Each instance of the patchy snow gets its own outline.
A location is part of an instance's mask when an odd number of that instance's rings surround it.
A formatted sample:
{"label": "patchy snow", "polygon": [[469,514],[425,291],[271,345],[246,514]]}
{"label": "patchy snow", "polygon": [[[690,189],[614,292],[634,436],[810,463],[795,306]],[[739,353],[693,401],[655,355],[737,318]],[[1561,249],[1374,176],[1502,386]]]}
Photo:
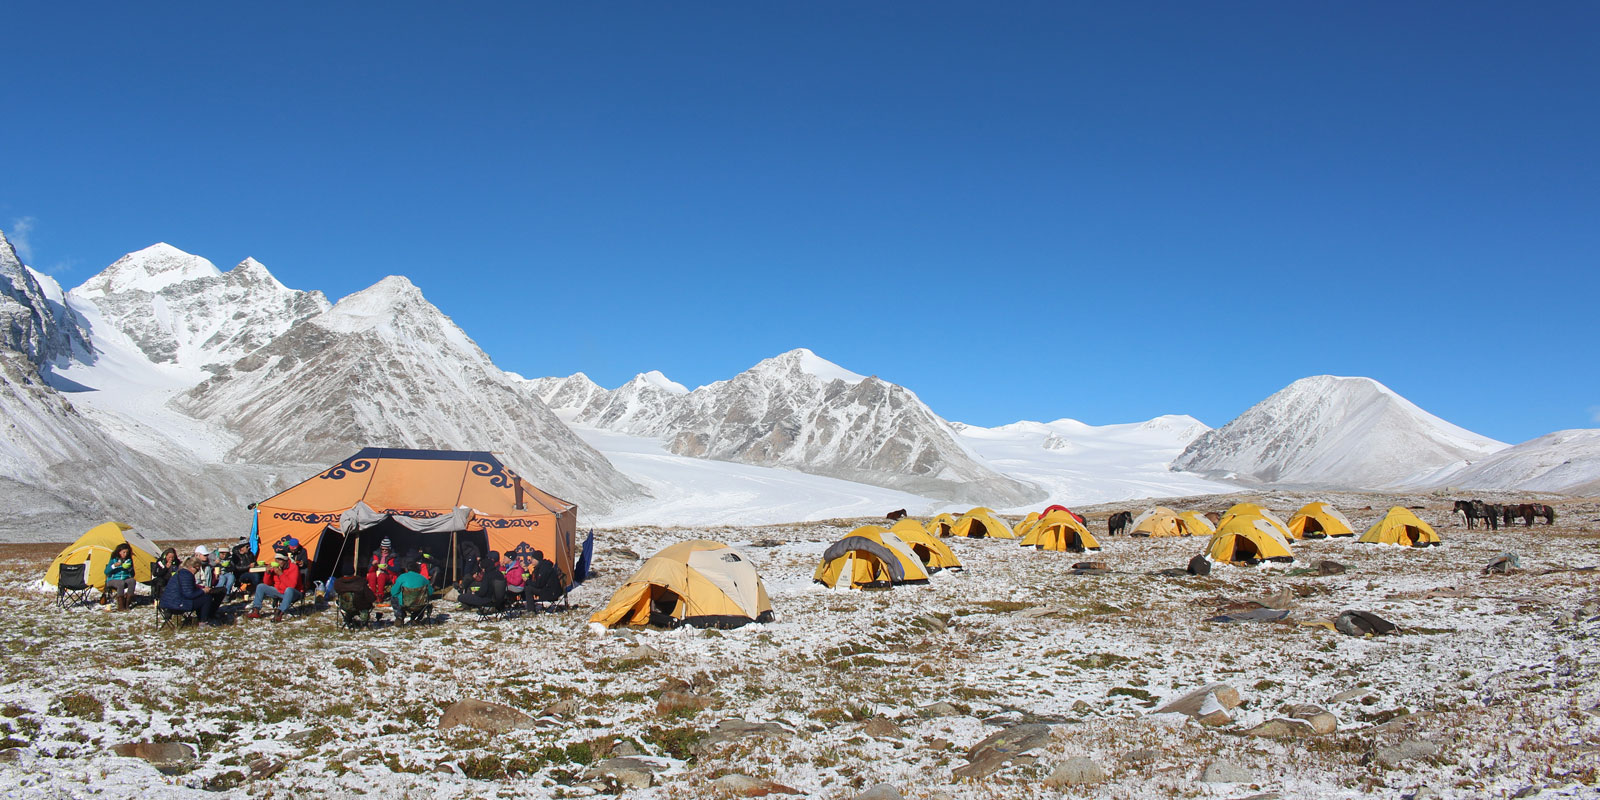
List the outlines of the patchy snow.
{"label": "patchy snow", "polygon": [[1600,429],[1572,429],[1551,433],[1472,461],[1455,464],[1422,481],[1422,485],[1461,487],[1471,489],[1517,489],[1588,494],[1600,491]]}

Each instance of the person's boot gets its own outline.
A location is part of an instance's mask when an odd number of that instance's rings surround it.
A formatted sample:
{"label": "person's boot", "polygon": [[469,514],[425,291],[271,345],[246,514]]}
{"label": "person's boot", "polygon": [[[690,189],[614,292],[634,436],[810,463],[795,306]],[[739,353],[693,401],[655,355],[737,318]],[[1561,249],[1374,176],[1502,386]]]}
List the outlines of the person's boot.
{"label": "person's boot", "polygon": [[250,612],[245,616],[249,619],[259,619],[263,617],[257,608],[252,608]]}
{"label": "person's boot", "polygon": [[280,609],[274,613],[272,620],[275,624],[283,621],[283,611]]}
{"label": "person's boot", "polygon": [[119,592],[116,596],[117,611],[124,611],[128,610],[129,606],[128,598],[126,594]]}

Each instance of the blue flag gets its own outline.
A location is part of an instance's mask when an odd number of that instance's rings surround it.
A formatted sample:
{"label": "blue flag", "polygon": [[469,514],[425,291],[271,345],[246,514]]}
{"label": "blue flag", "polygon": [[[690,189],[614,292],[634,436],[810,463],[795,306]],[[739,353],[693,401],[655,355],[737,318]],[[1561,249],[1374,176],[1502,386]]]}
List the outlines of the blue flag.
{"label": "blue flag", "polygon": [[259,553],[259,509],[252,509],[252,522],[250,532],[248,538],[248,546],[252,553]]}
{"label": "blue flag", "polygon": [[594,540],[594,531],[590,529],[585,542],[581,549],[581,554],[574,568],[574,586],[580,584],[589,577],[589,571],[593,556]]}

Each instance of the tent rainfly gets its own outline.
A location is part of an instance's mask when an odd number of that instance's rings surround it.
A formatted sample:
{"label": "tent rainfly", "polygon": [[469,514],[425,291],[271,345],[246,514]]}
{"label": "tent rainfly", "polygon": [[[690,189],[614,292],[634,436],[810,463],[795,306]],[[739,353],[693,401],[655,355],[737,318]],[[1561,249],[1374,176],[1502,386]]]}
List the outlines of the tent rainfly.
{"label": "tent rainfly", "polygon": [[1178,516],[1185,529],[1185,535],[1208,536],[1214,534],[1214,528],[1208,519],[1197,511],[1181,511]]}
{"label": "tent rainfly", "polygon": [[1033,547],[1037,550],[1067,551],[1080,552],[1087,550],[1099,550],[1101,546],[1085,525],[1078,521],[1072,513],[1067,511],[1053,511],[1048,513],[1032,526],[1020,543],[1023,547]]}
{"label": "tent rainfly", "polygon": [[888,588],[895,585],[928,583],[928,574],[921,561],[899,537],[878,526],[869,525],[858,528],[829,547],[823,554],[821,563],[814,574],[814,581],[834,589],[843,584],[853,588]]}
{"label": "tent rainfly", "polygon": [[1132,524],[1128,535],[1135,537],[1174,537],[1188,534],[1175,511],[1169,508],[1158,506],[1145,510]]}
{"label": "tent rainfly", "polygon": [[1293,537],[1314,539],[1355,535],[1353,527],[1349,520],[1329,503],[1319,501],[1310,503],[1302,507],[1288,520],[1287,527]]}
{"label": "tent rainfly", "polygon": [[897,521],[888,531],[899,537],[923,563],[930,574],[944,569],[959,570],[963,568],[957,556],[949,546],[931,533],[915,520],[908,517]]}
{"label": "tent rainfly", "polygon": [[1391,508],[1384,518],[1375,523],[1357,542],[1387,544],[1415,547],[1439,546],[1443,541],[1433,528],[1409,510],[1403,507],[1396,506]]}
{"label": "tent rainfly", "polygon": [[1289,544],[1269,521],[1261,517],[1253,515],[1235,515],[1222,523],[1207,545],[1206,555],[1214,561],[1235,563],[1254,564],[1264,561],[1293,561]]}
{"label": "tent rainfly", "polygon": [[960,518],[952,528],[952,534],[959,537],[978,538],[1017,538],[1010,527],[997,519],[989,508],[978,507],[972,509]]}
{"label": "tent rainfly", "polygon": [[740,551],[720,542],[705,540],[691,540],[669,546],[647,560],[635,574],[615,592],[609,604],[592,616],[590,621],[610,627],[654,625],[671,628],[686,625],[694,627],[731,628],[755,622],[770,622],[774,615],[765,587],[751,562]]}
{"label": "tent rainfly", "polygon": [[157,546],[132,530],[131,526],[114,520],[91,528],[77,540],[63,549],[47,568],[44,579],[47,584],[55,587],[59,581],[59,568],[63,565],[87,564],[84,581],[97,588],[104,589],[105,568],[115,548],[125,542],[131,546],[136,581],[147,583],[152,580],[152,567],[161,552]]}
{"label": "tent rainfly", "polygon": [[948,513],[940,513],[931,519],[925,526],[928,532],[938,537],[946,537],[951,536],[957,521],[955,517]]}
{"label": "tent rainfly", "polygon": [[1289,529],[1287,525],[1270,510],[1255,503],[1239,503],[1229,508],[1219,521],[1217,527],[1219,531],[1233,516],[1258,517],[1265,520],[1274,527],[1282,538],[1286,540],[1293,540],[1297,538]]}

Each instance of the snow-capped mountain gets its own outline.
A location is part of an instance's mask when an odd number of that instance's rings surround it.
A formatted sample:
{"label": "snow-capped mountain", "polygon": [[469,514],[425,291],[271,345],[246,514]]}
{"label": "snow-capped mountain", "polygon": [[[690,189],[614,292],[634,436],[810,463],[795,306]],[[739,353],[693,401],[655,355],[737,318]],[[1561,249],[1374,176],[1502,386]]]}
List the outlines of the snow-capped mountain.
{"label": "snow-capped mountain", "polygon": [[1417,483],[1432,473],[1458,461],[1476,459],[1505,448],[1505,444],[1471,432],[1433,416],[1373,379],[1354,377],[1316,376],[1296,381],[1251,408],[1227,424],[1198,438],[1172,463],[1172,469],[1256,483],[1377,489]]}
{"label": "snow-capped mountain", "polygon": [[583,408],[597,397],[603,397],[607,391],[597,384],[581,371],[565,378],[551,377],[532,379],[524,379],[524,387],[554,412],[564,419],[569,418],[570,413]]}
{"label": "snow-capped mountain", "polygon": [[[1079,505],[1152,497],[1230,492],[1238,487],[1188,474],[1169,471],[1168,464],[1192,442],[1211,429],[1188,415],[1166,415],[1143,422],[1094,426],[1070,418],[1047,423],[1024,421],[992,428],[956,424],[961,441],[984,458],[986,463],[1002,473],[1040,485],[1047,490],[1051,501]],[[1018,507],[1017,512],[1037,509]]]}
{"label": "snow-capped mountain", "polygon": [[1587,494],[1600,493],[1600,429],[1571,429],[1551,433],[1472,461],[1449,467],[1427,480],[1426,485],[1457,487],[1468,489],[1523,490]]}
{"label": "snow-capped mountain", "polygon": [[129,254],[70,292],[67,300],[94,324],[110,324],[154,363],[214,372],[275,339],[297,322],[326,311],[330,304],[320,291],[297,291],[284,286],[259,262],[249,257],[224,274],[210,262],[163,243]]}
{"label": "snow-capped mountain", "polygon": [[239,444],[229,454],[232,459],[256,463],[331,463],[364,446],[382,446],[497,451],[536,484],[595,513],[642,495],[642,489],[617,472],[605,458],[579,439],[542,404],[529,397],[518,380],[498,369],[465,333],[424,298],[420,290],[404,277],[392,276],[343,299],[322,314],[308,318],[177,398],[174,405],[198,418],[222,424],[238,436]]}
{"label": "snow-capped mountain", "polygon": [[[933,497],[1006,506],[1043,498],[1039,488],[994,472],[956,439],[953,429],[907,389],[878,379],[856,374],[801,348],[763,361],[733,378],[688,391],[657,373],[645,373],[605,395],[594,395],[580,407],[562,407],[562,415],[577,424],[641,436],[661,437],[672,454],[799,470]],[[585,397],[587,379],[575,377],[544,382],[544,398]]]}
{"label": "snow-capped mountain", "polygon": [[53,279],[35,272],[22,264],[9,240],[0,231],[0,346],[22,353],[37,367],[70,358],[87,350],[86,340],[77,319],[65,305],[60,288]]}

